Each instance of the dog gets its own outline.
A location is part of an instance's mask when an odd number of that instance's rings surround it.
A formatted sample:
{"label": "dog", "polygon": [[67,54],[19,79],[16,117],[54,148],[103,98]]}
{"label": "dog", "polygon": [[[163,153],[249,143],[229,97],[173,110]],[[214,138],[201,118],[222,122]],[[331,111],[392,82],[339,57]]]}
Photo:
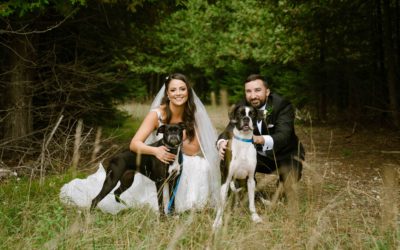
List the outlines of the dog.
{"label": "dog", "polygon": [[[166,124],[159,127],[156,134],[163,133],[163,138],[150,145],[157,147],[163,145],[169,148],[169,152],[176,155],[174,162],[171,164],[166,164],[161,161],[152,155],[141,154],[137,154],[129,150],[124,151],[111,158],[110,162],[106,171],[106,176],[101,191],[92,201],[90,210],[92,211],[105,196],[114,189],[118,182],[120,182],[120,186],[114,193],[116,201],[120,203],[120,195],[132,185],[136,173],[141,173],[150,179],[155,182],[157,191],[159,211],[161,213],[168,213],[165,203],[169,201],[169,191],[173,190],[173,186],[176,178],[180,173],[182,158],[182,152],[181,148],[183,140],[183,130],[186,128],[183,122],[178,124]],[[165,204],[165,209],[162,208]]]}
{"label": "dog", "polygon": [[224,208],[228,196],[229,188],[236,192],[238,191],[234,186],[234,180],[247,180],[247,186],[249,201],[249,209],[251,213],[251,217],[254,222],[259,223],[263,221],[257,213],[255,207],[255,173],[257,161],[257,154],[256,149],[253,143],[253,122],[258,118],[258,113],[256,109],[252,107],[238,105],[230,113],[230,121],[235,125],[232,134],[232,138],[228,140],[228,145],[225,154],[220,166],[221,170],[222,184],[220,191],[220,201],[213,227],[215,229],[221,226]]}

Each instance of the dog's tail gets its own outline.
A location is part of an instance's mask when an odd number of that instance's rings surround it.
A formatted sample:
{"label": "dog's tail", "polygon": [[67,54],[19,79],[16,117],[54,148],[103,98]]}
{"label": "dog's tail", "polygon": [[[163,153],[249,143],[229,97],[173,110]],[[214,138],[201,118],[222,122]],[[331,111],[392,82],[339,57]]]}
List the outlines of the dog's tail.
{"label": "dog's tail", "polygon": [[231,190],[235,193],[239,193],[237,192],[241,191],[242,188],[236,188],[234,181],[232,181],[230,182],[230,186]]}

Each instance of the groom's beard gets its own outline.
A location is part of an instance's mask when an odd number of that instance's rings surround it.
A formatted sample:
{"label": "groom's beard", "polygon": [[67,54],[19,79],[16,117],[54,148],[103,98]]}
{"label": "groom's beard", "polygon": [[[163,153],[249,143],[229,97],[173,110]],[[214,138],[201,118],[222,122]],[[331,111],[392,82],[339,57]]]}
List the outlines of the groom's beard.
{"label": "groom's beard", "polygon": [[253,100],[255,101],[250,101],[249,104],[258,110],[259,109],[265,105],[266,104],[266,100],[263,102],[258,101],[257,103],[257,100]]}

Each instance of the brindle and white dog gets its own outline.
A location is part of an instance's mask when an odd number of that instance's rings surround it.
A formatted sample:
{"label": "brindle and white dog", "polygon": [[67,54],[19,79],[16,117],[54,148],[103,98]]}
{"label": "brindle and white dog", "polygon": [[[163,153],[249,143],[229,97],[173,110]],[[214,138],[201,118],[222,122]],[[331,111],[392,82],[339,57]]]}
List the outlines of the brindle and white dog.
{"label": "brindle and white dog", "polygon": [[249,208],[252,220],[257,223],[262,222],[262,220],[255,210],[255,173],[257,161],[257,154],[256,149],[253,143],[253,123],[256,119],[258,114],[255,108],[247,106],[236,106],[230,114],[230,122],[235,125],[233,131],[232,138],[228,140],[228,145],[225,152],[224,159],[221,163],[221,170],[222,184],[220,192],[220,201],[213,227],[215,229],[221,226],[224,209],[228,195],[229,187],[233,190],[235,180],[247,180],[247,186],[249,201]]}

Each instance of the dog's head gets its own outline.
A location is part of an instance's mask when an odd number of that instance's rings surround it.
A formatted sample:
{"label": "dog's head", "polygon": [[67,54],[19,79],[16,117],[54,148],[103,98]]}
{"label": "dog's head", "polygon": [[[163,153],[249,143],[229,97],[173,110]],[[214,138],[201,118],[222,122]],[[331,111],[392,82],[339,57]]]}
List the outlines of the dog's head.
{"label": "dog's head", "polygon": [[253,124],[256,120],[258,116],[258,112],[257,111],[254,107],[248,106],[239,105],[234,107],[233,108],[229,114],[230,122],[233,123],[238,130],[246,133],[251,132],[254,130]]}
{"label": "dog's head", "polygon": [[181,123],[175,124],[167,124],[163,125],[158,128],[157,133],[163,133],[163,144],[169,147],[174,148],[178,147],[182,142],[183,140],[183,131],[186,127],[184,123],[182,121]]}

